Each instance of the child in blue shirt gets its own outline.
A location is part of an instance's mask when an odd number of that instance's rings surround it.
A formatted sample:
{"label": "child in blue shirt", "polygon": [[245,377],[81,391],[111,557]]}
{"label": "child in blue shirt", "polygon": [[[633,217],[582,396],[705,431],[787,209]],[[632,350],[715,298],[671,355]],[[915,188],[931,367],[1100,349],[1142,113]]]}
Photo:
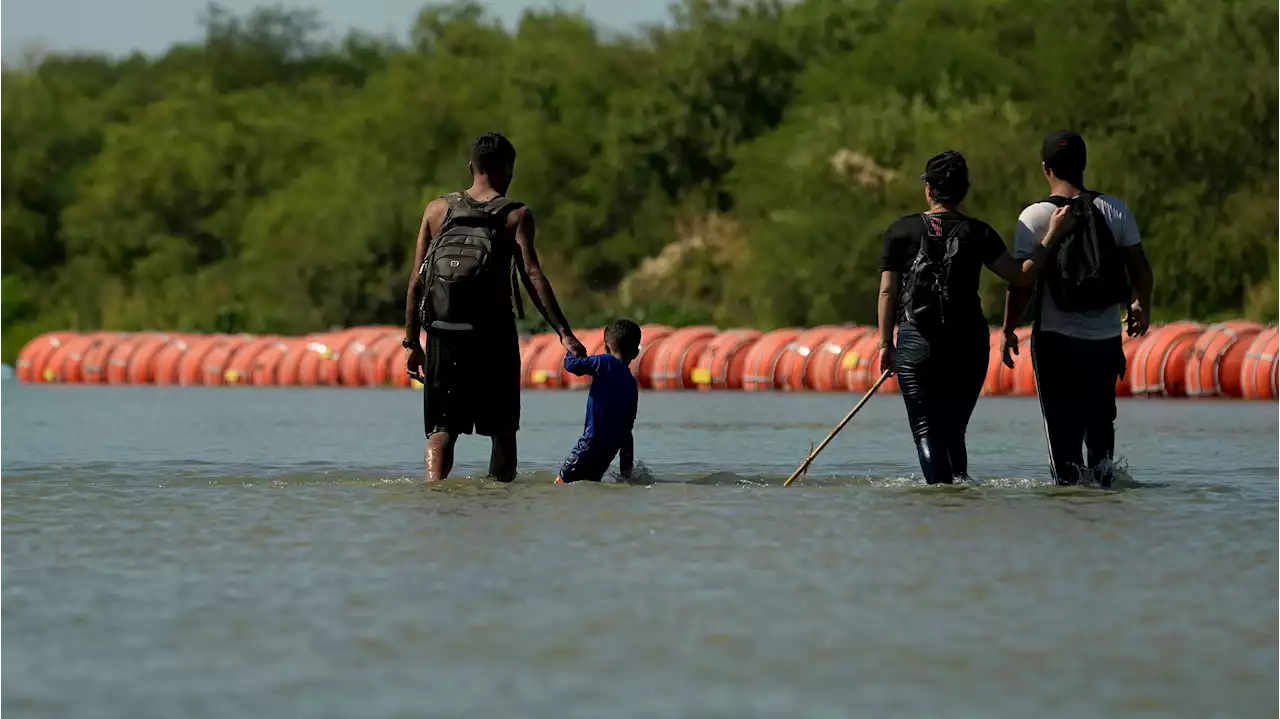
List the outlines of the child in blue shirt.
{"label": "child in blue shirt", "polygon": [[555,483],[571,483],[577,481],[600,481],[615,457],[619,456],[619,472],[624,479],[629,479],[633,468],[634,450],[632,433],[637,411],[638,387],[628,365],[638,355],[641,336],[640,328],[636,323],[625,319],[616,321],[605,329],[604,340],[606,353],[581,358],[566,354],[563,369],[577,376],[589,375],[593,378],[588,392],[584,432],[562,466]]}

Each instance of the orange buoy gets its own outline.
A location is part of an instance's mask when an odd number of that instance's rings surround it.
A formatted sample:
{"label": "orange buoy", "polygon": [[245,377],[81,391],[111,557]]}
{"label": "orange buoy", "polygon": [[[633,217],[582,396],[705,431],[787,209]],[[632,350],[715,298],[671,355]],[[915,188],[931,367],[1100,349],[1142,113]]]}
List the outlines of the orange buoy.
{"label": "orange buoy", "polygon": [[731,329],[720,333],[709,340],[702,350],[690,377],[691,381],[701,390],[720,389],[742,389],[746,360],[749,350],[761,336],[761,332],[750,329]]}
{"label": "orange buoy", "polygon": [[655,369],[651,378],[653,388],[661,390],[693,389],[697,386],[693,380],[693,374],[705,348],[717,334],[715,328],[708,326],[692,326],[675,330],[670,334],[665,336],[653,350],[654,354]]}
{"label": "orange buoy", "polygon": [[552,389],[566,387],[568,374],[563,369],[563,362],[566,352],[555,334],[550,336],[556,341],[545,342],[532,358],[526,373],[529,382],[528,387],[536,389]]}
{"label": "orange buoy", "polygon": [[1264,329],[1261,324],[1244,320],[1213,324],[1206,328],[1193,345],[1186,371],[1185,383],[1187,397],[1209,397],[1218,396],[1239,397],[1243,394],[1240,382],[1241,372],[1250,341]]}
{"label": "orange buoy", "polygon": [[193,335],[190,339],[187,352],[183,354],[178,363],[178,370],[177,383],[184,386],[195,386],[204,384],[205,376],[204,370],[205,358],[217,347],[226,342],[226,335],[216,334],[214,335]]}
{"label": "orange buoy", "polygon": [[331,386],[339,384],[339,362],[342,355],[356,340],[356,338],[366,332],[368,328],[364,327],[357,327],[330,333],[330,340],[325,343],[328,349],[328,353],[322,352],[315,366],[316,370],[316,379],[314,384],[322,386]]}
{"label": "orange buoy", "polygon": [[223,337],[221,342],[216,343],[205,356],[198,370],[200,379],[197,383],[207,386],[215,386],[228,384],[226,373],[232,356],[243,346],[255,340],[252,335],[231,335]]}
{"label": "orange buoy", "polygon": [[273,335],[266,335],[252,338],[236,347],[230,354],[222,371],[223,383],[230,385],[246,385],[251,384],[255,361],[260,354],[279,342],[280,338]]}
{"label": "orange buoy", "polygon": [[42,373],[42,381],[60,383],[79,383],[82,378],[82,365],[85,354],[105,339],[104,335],[110,333],[85,333],[71,336],[57,348],[47,361]]}
{"label": "orange buoy", "polygon": [[171,340],[170,335],[155,333],[143,333],[131,351],[125,357],[120,349],[115,352],[109,362],[107,372],[107,382],[112,385],[135,384],[150,384],[154,382],[154,363],[160,352]]}
{"label": "orange buoy", "polygon": [[1240,383],[1242,396],[1247,399],[1264,400],[1275,400],[1278,395],[1278,369],[1280,365],[1277,361],[1278,346],[1280,338],[1280,328],[1272,326],[1257,334],[1249,345],[1242,364]]}
{"label": "orange buoy", "polygon": [[[278,382],[278,370],[285,357],[295,348],[301,346],[301,340],[295,338],[281,337],[276,337],[271,339],[254,354],[247,364],[247,370],[237,370],[237,374],[243,375],[236,378],[238,382],[254,386],[276,386]],[[241,362],[237,357],[236,362]]]}
{"label": "orange buoy", "polygon": [[866,393],[875,381],[871,376],[872,370],[878,370],[879,354],[879,333],[877,329],[854,341],[843,353],[839,361],[840,382],[838,386],[845,391],[861,394]]}
{"label": "orange buoy", "polygon": [[875,332],[875,327],[850,327],[836,330],[813,350],[806,364],[804,386],[812,390],[828,392],[842,390],[842,373],[840,367],[841,359],[856,342]]}
{"label": "orange buoy", "polygon": [[298,377],[301,361],[306,351],[306,347],[309,337],[295,338],[295,342],[288,344],[288,349],[279,360],[274,369],[274,386],[295,386],[298,382]]}
{"label": "orange buoy", "polygon": [[1131,336],[1126,333],[1123,337],[1122,346],[1125,359],[1125,375],[1116,379],[1116,397],[1132,397],[1132,382],[1137,351],[1140,347],[1144,338]]}
{"label": "orange buoy", "polygon": [[360,356],[358,371],[358,383],[364,386],[383,386],[389,383],[386,368],[389,355],[399,357],[403,363],[405,349],[401,346],[402,332],[396,331],[382,335],[368,344]]}
{"label": "orange buoy", "polygon": [[[374,367],[375,373],[375,379],[379,379],[379,386],[392,386],[403,389],[412,386],[408,377],[408,368],[406,364],[407,355],[400,343],[405,336],[401,334],[396,337],[396,348],[382,348],[378,364]],[[422,348],[426,349],[426,331],[418,335]]]}
{"label": "orange buoy", "polygon": [[330,361],[333,355],[336,338],[336,333],[322,333],[308,336],[303,349],[299,354],[298,365],[290,368],[295,370],[294,383],[304,386],[315,386],[321,383],[322,363]]}
{"label": "orange buoy", "polygon": [[551,343],[559,344],[559,337],[553,333],[541,333],[532,336],[521,343],[520,351],[521,355],[521,386],[527,388],[541,383],[533,383],[533,368],[535,357]]}
{"label": "orange buoy", "polygon": [[749,391],[768,391],[776,389],[775,375],[780,359],[788,344],[794,341],[801,332],[794,328],[782,328],[765,333],[753,344],[746,357],[743,381],[743,389]]}
{"label": "orange buoy", "polygon": [[1001,328],[995,328],[991,330],[989,341],[989,356],[986,374],[982,390],[982,396],[1002,395],[1001,378],[1004,368],[1000,348],[1003,332]]}
{"label": "orange buoy", "polygon": [[664,338],[673,332],[672,328],[663,325],[652,324],[641,326],[641,343],[638,356],[630,365],[632,372],[635,377],[640,388],[645,389],[652,389],[652,375],[655,370],[656,362],[656,354],[654,350]]}
{"label": "orange buoy", "polygon": [[[588,356],[604,353],[604,328],[593,328],[575,334],[583,344]],[[575,389],[584,389],[590,386],[591,380],[589,376],[576,376],[565,372],[562,381],[562,386]],[[562,352],[561,368],[563,372],[563,354]]]}
{"label": "orange buoy", "polygon": [[111,355],[119,346],[130,341],[133,336],[127,333],[103,332],[98,343],[85,351],[81,364],[81,382],[85,384],[101,384],[105,382],[108,363]]}
{"label": "orange buoy", "polygon": [[15,366],[16,377],[23,382],[38,382],[45,381],[42,377],[46,362],[51,356],[71,335],[65,332],[52,332],[42,334],[28,341],[21,350]]}
{"label": "orange buoy", "polygon": [[359,386],[362,382],[361,370],[365,353],[373,343],[385,337],[395,336],[400,333],[393,328],[383,327],[373,327],[354,330],[348,333],[348,342],[337,350],[336,384],[344,386]]}
{"label": "orange buoy", "polygon": [[796,338],[784,346],[775,371],[774,386],[785,391],[799,391],[807,389],[805,382],[807,367],[817,349],[822,346],[826,339],[841,329],[837,326],[820,326],[799,333]]}
{"label": "orange buoy", "polygon": [[160,349],[153,361],[153,382],[157,385],[176,385],[181,383],[181,375],[180,370],[184,357],[191,348],[192,344],[199,340],[201,336],[185,335],[173,336],[168,343]]}
{"label": "orange buoy", "polygon": [[1186,368],[1194,345],[1204,328],[1196,322],[1175,322],[1150,330],[1135,354],[1135,371],[1131,381],[1131,390],[1134,395],[1159,395],[1167,397],[1185,397]]}

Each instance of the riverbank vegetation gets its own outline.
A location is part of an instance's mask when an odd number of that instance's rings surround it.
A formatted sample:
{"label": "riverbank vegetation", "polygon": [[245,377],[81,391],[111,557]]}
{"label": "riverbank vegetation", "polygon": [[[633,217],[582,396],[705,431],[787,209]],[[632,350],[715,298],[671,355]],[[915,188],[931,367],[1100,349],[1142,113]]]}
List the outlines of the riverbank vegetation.
{"label": "riverbank vegetation", "polygon": [[[975,186],[965,208],[995,226],[1009,244],[1019,209],[1047,193],[1037,165],[1040,138],[1050,129],[1077,128],[1090,144],[1089,185],[1125,199],[1136,214],[1156,275],[1155,319],[1277,318],[1277,7],[1261,0],[1199,4],[1182,0],[1081,0],[1066,11],[1050,0],[814,0],[738,3],[687,0],[664,26],[611,35],[570,11],[530,11],[508,29],[468,2],[425,7],[403,41],[353,34],[334,40],[314,15],[273,9],[236,17],[211,6],[203,42],[175,46],[161,56],[45,55],[3,70],[3,353],[9,363],[27,338],[50,328],[159,329],[297,334],[337,326],[400,322],[413,240],[424,202],[466,183],[466,149],[477,134],[493,129],[509,135],[520,153],[512,195],[529,203],[538,215],[540,253],[573,322],[584,326],[621,313],[642,321],[767,326],[873,321],[882,229],[897,216],[923,208],[919,174],[928,156],[951,147],[967,154]],[[985,310],[996,320],[1003,288],[989,277],[984,287]]]}

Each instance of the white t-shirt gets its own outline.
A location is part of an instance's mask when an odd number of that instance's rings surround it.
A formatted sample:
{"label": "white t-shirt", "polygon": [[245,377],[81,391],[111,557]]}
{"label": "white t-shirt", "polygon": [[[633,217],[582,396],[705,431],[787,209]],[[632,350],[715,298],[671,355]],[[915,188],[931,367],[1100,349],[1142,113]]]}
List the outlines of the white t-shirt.
{"label": "white t-shirt", "polygon": [[[1123,332],[1121,305],[1090,312],[1065,312],[1058,309],[1047,291],[1041,293],[1040,327],[1042,331],[1049,331],[1081,339],[1094,340],[1108,339],[1120,336]],[[1019,217],[1015,238],[1015,255],[1020,261],[1029,258],[1046,234],[1051,216],[1056,207],[1052,202],[1042,201],[1026,207]],[[1123,248],[1139,245],[1141,240],[1135,221],[1126,204],[1120,200],[1106,195],[1098,195],[1093,203],[1105,218],[1110,230],[1118,245]]]}

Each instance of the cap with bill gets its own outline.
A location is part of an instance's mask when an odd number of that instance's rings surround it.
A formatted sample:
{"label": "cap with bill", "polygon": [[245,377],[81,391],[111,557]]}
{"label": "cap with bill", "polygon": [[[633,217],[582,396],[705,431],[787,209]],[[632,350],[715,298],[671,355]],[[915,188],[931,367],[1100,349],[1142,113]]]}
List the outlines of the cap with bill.
{"label": "cap with bill", "polygon": [[950,150],[931,157],[926,164],[925,172],[919,177],[937,189],[968,187],[968,173],[967,162],[962,154],[954,150]]}
{"label": "cap with bill", "polygon": [[1085,142],[1079,133],[1067,130],[1059,130],[1046,136],[1043,143],[1041,156],[1044,163],[1056,171],[1080,173],[1084,171],[1086,165],[1087,155]]}

